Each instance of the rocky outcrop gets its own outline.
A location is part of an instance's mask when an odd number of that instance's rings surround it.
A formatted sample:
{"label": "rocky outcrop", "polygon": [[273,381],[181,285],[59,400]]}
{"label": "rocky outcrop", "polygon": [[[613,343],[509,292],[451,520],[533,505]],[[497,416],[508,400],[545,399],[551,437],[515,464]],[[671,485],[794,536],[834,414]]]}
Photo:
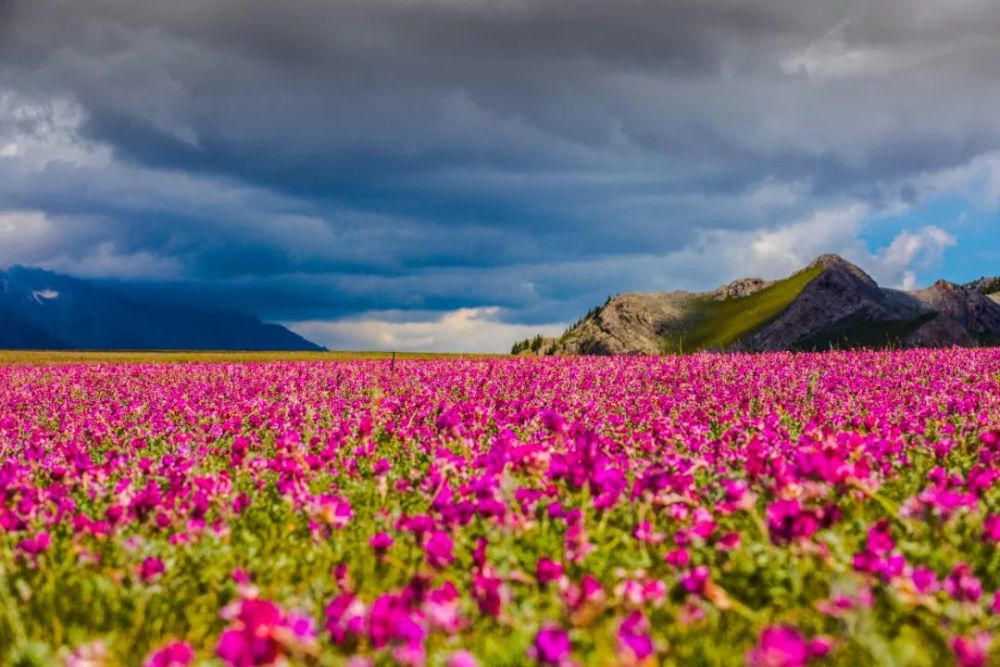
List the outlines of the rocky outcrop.
{"label": "rocky outcrop", "polygon": [[985,276],[964,285],[966,287],[974,290],[986,296],[1000,295],[1000,276],[987,277]]}
{"label": "rocky outcrop", "polygon": [[687,292],[625,293],[613,297],[592,317],[580,323],[549,348],[548,353],[577,355],[582,354],[600,355],[623,354],[657,354],[660,350],[660,336],[663,329],[683,318],[686,305],[693,295]]}
{"label": "rocky outcrop", "polygon": [[733,281],[717,289],[711,294],[711,298],[715,300],[722,300],[747,297],[766,288],[775,282],[756,278],[746,278]]}
{"label": "rocky outcrop", "polygon": [[[940,280],[925,290],[907,291],[881,288],[864,270],[836,255],[823,255],[783,282],[753,278],[737,280],[707,293],[673,292],[620,294],[573,326],[560,339],[546,340],[536,353],[568,355],[589,354],[655,354],[674,349],[735,349],[753,351],[800,349],[824,349],[831,347],[934,346],[990,344],[1000,341],[1000,294],[986,295],[994,284],[985,278],[963,286]],[[727,327],[736,327],[721,337],[705,331],[708,326]],[[696,344],[685,346],[685,336]]]}
{"label": "rocky outcrop", "polygon": [[935,320],[928,323],[915,332],[911,340],[914,344],[923,345],[972,344],[992,337],[1000,333],[1000,306],[995,302],[974,288],[955,284],[940,279],[927,289],[916,291],[912,294],[931,310],[937,313]]}

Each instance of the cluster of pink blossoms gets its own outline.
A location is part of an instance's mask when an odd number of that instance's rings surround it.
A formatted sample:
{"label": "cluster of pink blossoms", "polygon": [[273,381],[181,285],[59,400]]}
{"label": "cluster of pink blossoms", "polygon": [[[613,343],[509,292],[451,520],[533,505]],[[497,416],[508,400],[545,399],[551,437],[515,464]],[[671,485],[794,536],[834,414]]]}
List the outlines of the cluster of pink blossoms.
{"label": "cluster of pink blossoms", "polygon": [[181,667],[209,659],[236,667],[273,664],[432,665],[746,664],[757,667],[906,662],[924,654],[928,664],[989,665],[1000,660],[995,634],[1000,622],[1000,349],[557,359],[459,359],[247,364],[0,366],[0,616],[0,663],[106,665],[143,661],[149,667]]}

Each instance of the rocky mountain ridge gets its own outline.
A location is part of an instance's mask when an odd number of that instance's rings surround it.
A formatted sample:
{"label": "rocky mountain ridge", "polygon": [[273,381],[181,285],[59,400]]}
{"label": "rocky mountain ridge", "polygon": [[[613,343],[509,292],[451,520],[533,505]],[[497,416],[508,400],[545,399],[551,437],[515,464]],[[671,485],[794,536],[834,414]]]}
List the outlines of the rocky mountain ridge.
{"label": "rocky mountain ridge", "polygon": [[908,291],[882,288],[864,270],[836,255],[823,255],[786,279],[771,281],[754,278],[737,280],[708,293],[676,292],[618,294],[590,313],[558,339],[537,338],[515,345],[514,353],[561,355],[596,354],[653,354],[707,350],[811,350],[858,347],[980,345],[1000,344],[1000,294],[993,292],[1000,279],[983,278],[963,286],[941,280],[924,289]]}

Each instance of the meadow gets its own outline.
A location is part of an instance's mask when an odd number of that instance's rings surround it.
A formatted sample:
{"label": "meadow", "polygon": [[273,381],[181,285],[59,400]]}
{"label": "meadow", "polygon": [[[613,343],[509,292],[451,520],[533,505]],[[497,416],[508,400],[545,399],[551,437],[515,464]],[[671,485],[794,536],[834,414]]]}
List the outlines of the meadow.
{"label": "meadow", "polygon": [[995,636],[1000,608],[1000,348],[602,358],[341,358],[324,354],[292,356],[0,354],[0,664],[96,666],[265,665],[719,665],[786,667],[805,665],[985,665],[1000,662]]}

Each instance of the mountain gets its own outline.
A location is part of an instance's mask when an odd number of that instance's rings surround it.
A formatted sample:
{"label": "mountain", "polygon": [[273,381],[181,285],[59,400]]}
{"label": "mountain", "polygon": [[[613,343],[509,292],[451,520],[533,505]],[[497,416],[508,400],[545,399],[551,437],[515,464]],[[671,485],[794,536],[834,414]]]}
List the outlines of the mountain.
{"label": "mountain", "polygon": [[280,325],[264,323],[251,315],[189,306],[166,305],[143,302],[90,282],[38,269],[16,266],[0,272],[0,349],[165,349],[258,350],[321,350],[321,348]]}
{"label": "mountain", "polygon": [[653,293],[625,293],[610,298],[603,306],[594,309],[557,339],[537,338],[517,343],[511,352],[523,354],[651,354],[705,350],[816,350],[840,347],[983,345],[1000,344],[1000,294],[992,293],[998,279],[982,279],[963,286],[940,280],[926,289],[907,291],[882,288],[860,268],[836,255],[823,255],[796,273],[782,280],[740,279],[705,294],[680,291]]}
{"label": "mountain", "polygon": [[986,277],[985,276],[964,285],[985,295],[993,297],[1000,297],[1000,276]]}

